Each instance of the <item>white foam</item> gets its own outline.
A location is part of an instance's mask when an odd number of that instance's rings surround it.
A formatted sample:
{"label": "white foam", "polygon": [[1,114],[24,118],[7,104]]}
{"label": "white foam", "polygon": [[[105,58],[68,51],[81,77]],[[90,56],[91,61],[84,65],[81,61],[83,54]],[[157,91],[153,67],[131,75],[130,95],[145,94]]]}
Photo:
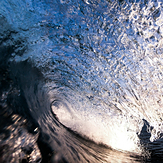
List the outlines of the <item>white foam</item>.
{"label": "white foam", "polygon": [[[66,104],[65,104],[58,102],[59,103],[54,103],[52,106],[52,110],[56,115],[61,123],[67,127],[72,129],[72,130],[77,132],[84,136],[85,136],[94,141],[97,143],[101,143],[109,146],[116,150],[127,151],[138,153],[140,153],[140,150],[138,146],[139,142],[139,141],[138,137],[136,133],[137,128],[137,124],[132,124],[131,120],[130,123],[125,117],[116,115],[117,116],[111,116],[104,114],[102,116],[102,113],[97,113],[97,110],[94,110],[94,112],[88,112],[93,108],[89,109],[85,109],[85,112],[84,112],[80,110],[76,111],[72,108]],[[143,123],[142,123],[140,129],[143,125]]]}

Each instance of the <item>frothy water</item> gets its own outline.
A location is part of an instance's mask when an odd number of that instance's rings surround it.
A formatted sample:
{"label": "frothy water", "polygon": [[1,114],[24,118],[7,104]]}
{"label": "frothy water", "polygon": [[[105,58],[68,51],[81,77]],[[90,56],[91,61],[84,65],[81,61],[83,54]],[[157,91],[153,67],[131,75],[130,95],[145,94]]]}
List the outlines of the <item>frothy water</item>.
{"label": "frothy water", "polygon": [[[12,119],[15,115],[20,116],[35,126],[32,129],[27,122],[26,127],[34,131],[38,130],[37,136],[33,136],[34,148],[37,152],[33,152],[33,156],[38,160],[56,162],[133,162],[162,160],[162,141],[163,129],[162,114],[163,86],[162,81],[163,51],[162,47],[163,41],[162,37],[163,33],[163,21],[162,17],[163,11],[163,4],[160,0],[138,1],[126,0],[128,1],[88,0],[84,1],[72,0],[57,1],[45,0],[1,0],[0,6],[0,44],[1,54],[0,58],[1,78],[1,108],[2,112],[1,116],[5,119],[6,115],[3,110],[7,111],[7,117]],[[47,154],[42,144],[46,145],[50,151]],[[22,128],[23,125],[17,123],[16,128]],[[23,142],[24,134],[20,134],[21,142]],[[3,140],[3,135],[1,141],[2,146],[7,142]],[[32,158],[32,153],[24,153]],[[22,161],[25,155],[18,159]],[[19,143],[20,150],[23,143]],[[29,137],[27,133],[27,138],[31,138],[31,132]],[[19,149],[15,147],[12,152]],[[9,132],[13,135],[13,129]],[[1,129],[6,126],[1,125]],[[16,155],[11,157],[20,157]],[[15,123],[14,119],[11,123]]]}

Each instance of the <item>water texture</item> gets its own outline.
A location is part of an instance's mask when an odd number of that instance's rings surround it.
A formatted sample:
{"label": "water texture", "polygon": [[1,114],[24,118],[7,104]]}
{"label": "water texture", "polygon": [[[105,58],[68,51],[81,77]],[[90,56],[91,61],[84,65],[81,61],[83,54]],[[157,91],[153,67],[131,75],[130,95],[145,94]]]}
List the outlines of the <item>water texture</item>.
{"label": "water texture", "polygon": [[162,108],[163,104],[163,84],[162,80],[163,76],[162,72],[163,66],[163,2],[159,0],[81,0],[0,0],[0,94],[1,98],[0,103],[0,162],[84,162],[161,162],[163,151],[162,145],[163,127],[163,112]]}

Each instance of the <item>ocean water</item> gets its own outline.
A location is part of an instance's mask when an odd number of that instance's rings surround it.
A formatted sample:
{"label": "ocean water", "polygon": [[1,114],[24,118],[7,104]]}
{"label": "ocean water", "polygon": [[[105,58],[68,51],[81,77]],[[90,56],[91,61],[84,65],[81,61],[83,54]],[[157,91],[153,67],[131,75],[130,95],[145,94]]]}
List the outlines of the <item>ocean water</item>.
{"label": "ocean water", "polygon": [[88,162],[95,163],[107,162],[111,163],[156,162],[163,162],[163,112],[162,108],[163,104],[163,20],[163,2],[159,0],[66,0],[0,0],[0,107],[0,162],[25,162],[84,163]]}

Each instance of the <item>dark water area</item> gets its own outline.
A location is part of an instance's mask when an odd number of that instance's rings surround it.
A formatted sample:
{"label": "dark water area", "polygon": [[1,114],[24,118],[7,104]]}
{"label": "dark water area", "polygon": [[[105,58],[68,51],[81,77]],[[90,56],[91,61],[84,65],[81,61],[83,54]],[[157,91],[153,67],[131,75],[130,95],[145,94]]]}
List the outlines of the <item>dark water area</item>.
{"label": "dark water area", "polygon": [[163,2],[159,0],[82,0],[1,0],[0,3],[0,162],[9,163],[24,163],[28,162],[33,163],[72,163],[99,162],[118,163],[163,162],[163,81],[163,20],[162,16],[163,12]]}

